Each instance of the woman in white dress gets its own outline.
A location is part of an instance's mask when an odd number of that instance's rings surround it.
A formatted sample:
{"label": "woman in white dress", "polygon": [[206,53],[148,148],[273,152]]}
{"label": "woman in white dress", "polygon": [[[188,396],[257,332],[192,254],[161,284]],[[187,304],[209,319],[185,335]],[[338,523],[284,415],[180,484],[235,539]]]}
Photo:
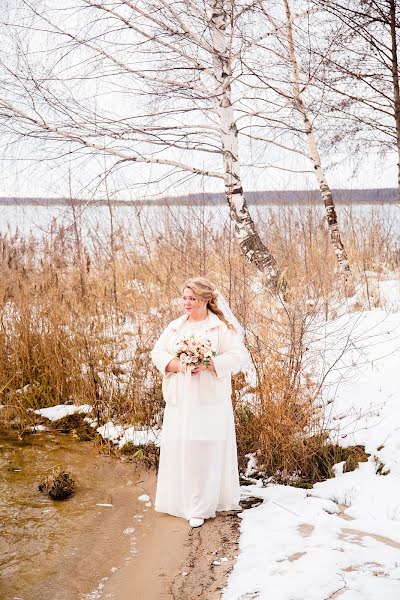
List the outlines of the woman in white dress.
{"label": "woman in white dress", "polygon": [[[217,305],[217,296],[211,283],[203,277],[195,277],[186,282],[183,288],[182,303],[185,314],[168,325],[156,343],[151,353],[152,360],[163,375],[163,394],[166,405],[164,414],[155,505],[155,510],[188,519],[191,527],[201,526],[205,519],[215,517],[216,511],[239,509],[239,483],[236,441],[231,395],[231,374],[239,370],[241,354],[240,339]],[[176,354],[176,344],[189,335],[201,336],[209,340],[216,355],[210,361],[208,367],[202,364],[193,368],[189,377]]]}

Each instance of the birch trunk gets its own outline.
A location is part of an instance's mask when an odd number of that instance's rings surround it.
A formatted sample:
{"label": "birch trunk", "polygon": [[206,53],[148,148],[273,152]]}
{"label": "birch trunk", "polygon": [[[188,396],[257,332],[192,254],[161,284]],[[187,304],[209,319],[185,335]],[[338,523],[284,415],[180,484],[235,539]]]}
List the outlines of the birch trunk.
{"label": "birch trunk", "polygon": [[394,98],[394,114],[396,130],[396,140],[398,156],[398,200],[400,203],[400,95],[399,84],[398,61],[397,43],[396,18],[396,0],[389,0],[390,14],[390,23],[391,43],[392,59],[391,63],[392,69],[392,74]]}
{"label": "birch trunk", "polygon": [[238,152],[238,132],[234,116],[231,94],[231,51],[227,29],[229,19],[225,4],[226,0],[210,0],[211,14],[210,25],[213,48],[213,77],[215,81],[215,109],[219,120],[224,167],[224,182],[226,196],[230,211],[230,216],[235,224],[235,232],[242,250],[246,259],[256,265],[266,278],[269,288],[274,292],[284,289],[285,285],[273,256],[260,238],[250,215],[244,193],[240,175],[240,166]]}
{"label": "birch trunk", "polygon": [[301,96],[299,81],[299,74],[294,42],[292,20],[291,12],[289,4],[289,0],[283,0],[287,21],[287,32],[289,51],[289,58],[291,63],[293,74],[293,83],[294,99],[296,107],[302,117],[306,133],[309,150],[309,156],[312,162],[325,208],[329,232],[330,237],[339,266],[339,270],[345,274],[350,274],[350,268],[345,249],[340,235],[332,192],[329,185],[323,168],[322,167],[312,124],[309,117]]}

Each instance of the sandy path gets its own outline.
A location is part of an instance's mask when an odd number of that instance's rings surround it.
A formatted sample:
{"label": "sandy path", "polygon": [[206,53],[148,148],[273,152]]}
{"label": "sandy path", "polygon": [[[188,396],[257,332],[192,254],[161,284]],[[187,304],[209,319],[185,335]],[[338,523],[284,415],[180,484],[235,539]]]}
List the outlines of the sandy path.
{"label": "sandy path", "polygon": [[235,513],[226,513],[206,523],[202,528],[191,530],[186,546],[186,556],[182,571],[188,575],[175,577],[171,585],[171,597],[175,600],[187,600],[195,598],[207,600],[218,600],[221,596],[221,590],[225,587],[229,573],[233,566],[238,553],[239,535],[239,519]]}
{"label": "sandy path", "polygon": [[[102,591],[101,599],[114,600],[191,600],[196,599],[219,600],[238,551],[239,519],[236,513],[226,513],[208,521],[201,528],[191,529],[185,520],[156,513],[151,506],[145,514],[142,522],[138,523],[135,533],[135,553],[125,565],[107,581]],[[153,502],[156,478],[154,472],[144,479],[141,486],[144,493],[149,495]]]}

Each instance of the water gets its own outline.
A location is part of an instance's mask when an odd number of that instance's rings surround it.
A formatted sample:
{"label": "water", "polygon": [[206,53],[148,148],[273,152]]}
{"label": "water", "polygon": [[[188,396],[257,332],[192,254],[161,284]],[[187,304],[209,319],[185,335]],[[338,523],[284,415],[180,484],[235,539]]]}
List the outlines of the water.
{"label": "water", "polygon": [[[127,534],[134,523],[133,516],[142,510],[142,504],[137,499],[144,487],[136,487],[139,474],[132,465],[96,452],[91,442],[79,442],[69,435],[47,433],[30,435],[23,440],[3,432],[0,436],[0,465],[3,476],[0,482],[0,520],[2,532],[0,546],[1,600],[78,600],[97,588],[100,580],[108,576],[131,554],[132,536]],[[66,501],[54,501],[38,490],[38,485],[55,464],[68,469],[76,480],[76,493]],[[95,504],[112,504],[111,507],[100,507]]]}
{"label": "water", "polygon": [[217,224],[228,220],[228,210],[226,206],[185,207],[147,206],[141,207],[127,206],[113,206],[110,212],[109,206],[79,205],[74,210],[69,206],[63,206],[15,204],[11,205],[0,205],[0,233],[11,236],[18,232],[23,237],[31,235],[38,239],[46,240],[50,238],[60,226],[72,230],[75,221],[79,221],[84,237],[92,237],[100,241],[110,235],[111,225],[116,230],[122,228],[131,233],[136,233],[144,230],[149,233],[160,230],[168,224],[184,228],[192,226],[196,221],[210,227],[212,223]]}
{"label": "water", "polygon": [[[83,238],[104,242],[109,238],[111,227],[116,231],[121,228],[133,235],[146,233],[154,235],[170,225],[183,231],[191,230],[195,232],[201,228],[218,229],[225,223],[230,223],[227,205],[163,206],[146,206],[140,207],[125,205],[113,206],[111,212],[108,206],[80,205],[74,207],[64,205],[38,205],[22,203],[9,205],[0,205],[0,234],[11,236],[18,232],[22,237],[31,236],[44,241],[55,235],[60,225],[71,232],[75,222],[80,222]],[[394,204],[377,204],[338,204],[337,211],[340,225],[344,231],[352,220],[369,222],[372,218],[390,223],[400,235],[400,208]],[[250,205],[250,212],[257,223],[268,223],[272,219],[286,215],[294,220],[304,219],[306,215],[314,215],[317,220],[324,217],[323,207],[318,205]]]}

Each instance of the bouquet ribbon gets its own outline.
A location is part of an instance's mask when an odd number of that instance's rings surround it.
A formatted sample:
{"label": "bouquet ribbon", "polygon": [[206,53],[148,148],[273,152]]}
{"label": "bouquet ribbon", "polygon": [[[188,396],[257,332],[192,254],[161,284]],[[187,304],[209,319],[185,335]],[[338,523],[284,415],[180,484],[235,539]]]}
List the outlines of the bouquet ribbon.
{"label": "bouquet ribbon", "polygon": [[185,375],[184,390],[185,394],[185,398],[187,399],[191,398],[192,390],[192,369],[187,365],[186,364]]}

